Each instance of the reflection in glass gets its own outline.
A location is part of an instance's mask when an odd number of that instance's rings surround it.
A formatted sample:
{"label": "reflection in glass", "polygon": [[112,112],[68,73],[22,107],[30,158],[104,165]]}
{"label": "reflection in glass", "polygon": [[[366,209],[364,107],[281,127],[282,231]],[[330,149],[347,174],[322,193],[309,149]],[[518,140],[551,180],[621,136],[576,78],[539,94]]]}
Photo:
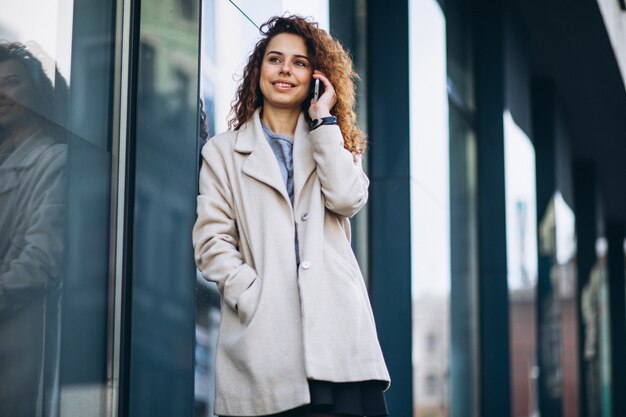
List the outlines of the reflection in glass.
{"label": "reflection in glass", "polygon": [[550,407],[554,410],[562,406],[562,415],[566,417],[575,417],[579,415],[579,392],[578,329],[576,287],[577,289],[575,214],[563,198],[560,192],[556,190],[539,222],[539,247],[538,308],[539,315],[537,320],[539,341],[537,358],[540,369],[538,383],[540,392],[544,393],[542,400],[542,409]]}
{"label": "reflection in glass", "polygon": [[[108,337],[110,217],[112,149],[115,145],[114,105],[117,95],[114,85],[116,75],[115,2],[56,0],[22,0],[18,2],[4,2],[0,16],[0,39],[7,39],[1,44],[0,115],[0,247],[0,416],[82,416],[101,415],[106,408],[107,364]],[[19,40],[27,49],[17,46]]]}
{"label": "reflection in glass", "polygon": [[193,406],[194,306],[190,301],[194,299],[196,279],[190,235],[195,215],[195,199],[197,192],[197,156],[198,138],[197,121],[198,39],[200,2],[196,0],[167,2],[152,0],[141,1],[137,90],[137,105],[134,160],[135,168],[133,220],[132,299],[132,322],[130,382],[128,401],[129,415],[134,417],[183,416],[193,415]]}
{"label": "reflection in glass", "polygon": [[450,165],[451,255],[450,332],[451,336],[450,351],[450,417],[474,417],[479,415],[478,404],[479,381],[478,374],[478,307],[477,286],[478,282],[477,239],[476,137],[470,125],[455,106],[451,106],[450,117]]}
{"label": "reflection in glass", "polygon": [[470,19],[467,19],[471,4],[466,0],[450,0],[445,3],[447,50],[448,97],[450,106],[449,126],[450,154],[450,252],[451,274],[450,311],[450,417],[476,417],[480,415],[479,406],[480,380],[479,376],[478,271],[477,149],[475,129],[474,76],[472,57],[473,34]]}
{"label": "reflection in glass", "polygon": [[58,392],[59,338],[59,304],[63,272],[65,216],[67,146],[64,136],[55,133],[61,131],[54,117],[55,97],[67,97],[67,88],[62,78],[57,74],[55,87],[43,69],[42,62],[21,43],[2,42],[0,46],[0,364],[0,416],[23,416],[50,415],[56,404]]}
{"label": "reflection in glass", "polygon": [[596,261],[590,273],[589,279],[582,292],[581,301],[581,307],[583,319],[584,336],[584,365],[586,369],[585,394],[587,398],[587,417],[600,417],[611,416],[611,366],[609,309],[607,252],[608,246],[606,238],[599,238],[596,243]]}

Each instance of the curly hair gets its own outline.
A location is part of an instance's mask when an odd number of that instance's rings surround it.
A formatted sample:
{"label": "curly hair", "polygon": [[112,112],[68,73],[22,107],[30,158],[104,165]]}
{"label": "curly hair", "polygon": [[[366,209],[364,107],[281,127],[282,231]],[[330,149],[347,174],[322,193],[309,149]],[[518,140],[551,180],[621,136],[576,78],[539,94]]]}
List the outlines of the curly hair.
{"label": "curly hair", "polygon": [[[336,118],[344,139],[344,147],[357,156],[364,152],[366,144],[365,134],[357,126],[355,110],[355,89],[354,82],[358,77],[353,65],[351,58],[339,42],[331,37],[327,32],[319,28],[317,23],[308,18],[295,15],[281,17],[277,16],[271,18],[260,26],[261,39],[257,43],[247,62],[231,108],[230,129],[237,130],[251,118],[255,110],[263,105],[263,97],[259,84],[262,61],[267,47],[271,39],[278,34],[285,33],[299,35],[305,40],[309,60],[314,68],[325,74],[335,89],[337,101],[331,112]],[[306,119],[310,122],[308,111],[309,101],[305,100],[302,104]]]}

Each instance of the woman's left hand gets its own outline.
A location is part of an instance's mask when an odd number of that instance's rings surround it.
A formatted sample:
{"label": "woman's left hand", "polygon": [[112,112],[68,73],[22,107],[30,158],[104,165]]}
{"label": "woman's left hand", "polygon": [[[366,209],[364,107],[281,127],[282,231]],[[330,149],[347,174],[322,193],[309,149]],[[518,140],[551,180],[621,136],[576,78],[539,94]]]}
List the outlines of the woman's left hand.
{"label": "woman's left hand", "polygon": [[330,111],[337,102],[336,94],[334,88],[326,76],[321,72],[317,70],[314,70],[313,77],[315,79],[319,79],[323,86],[324,93],[315,102],[312,98],[309,109],[309,115],[312,120],[331,116]]}

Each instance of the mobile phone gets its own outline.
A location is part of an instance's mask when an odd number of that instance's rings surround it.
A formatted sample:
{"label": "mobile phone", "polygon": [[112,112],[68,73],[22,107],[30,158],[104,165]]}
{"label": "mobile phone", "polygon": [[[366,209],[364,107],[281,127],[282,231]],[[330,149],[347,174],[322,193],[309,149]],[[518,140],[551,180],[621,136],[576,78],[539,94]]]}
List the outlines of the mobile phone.
{"label": "mobile phone", "polygon": [[314,87],[313,98],[314,102],[317,102],[319,98],[320,92],[320,81],[319,79],[315,79]]}

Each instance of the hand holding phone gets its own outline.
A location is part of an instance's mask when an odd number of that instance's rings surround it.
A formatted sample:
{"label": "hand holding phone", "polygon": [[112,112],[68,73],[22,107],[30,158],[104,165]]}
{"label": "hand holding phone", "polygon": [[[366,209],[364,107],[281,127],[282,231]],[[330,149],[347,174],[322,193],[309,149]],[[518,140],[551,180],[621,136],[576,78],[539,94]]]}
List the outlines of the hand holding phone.
{"label": "hand holding phone", "polygon": [[310,96],[309,94],[310,99],[309,116],[314,119],[331,116],[330,112],[334,105],[336,104],[337,100],[334,89],[332,85],[324,74],[317,70],[315,70],[313,79],[311,85]]}

